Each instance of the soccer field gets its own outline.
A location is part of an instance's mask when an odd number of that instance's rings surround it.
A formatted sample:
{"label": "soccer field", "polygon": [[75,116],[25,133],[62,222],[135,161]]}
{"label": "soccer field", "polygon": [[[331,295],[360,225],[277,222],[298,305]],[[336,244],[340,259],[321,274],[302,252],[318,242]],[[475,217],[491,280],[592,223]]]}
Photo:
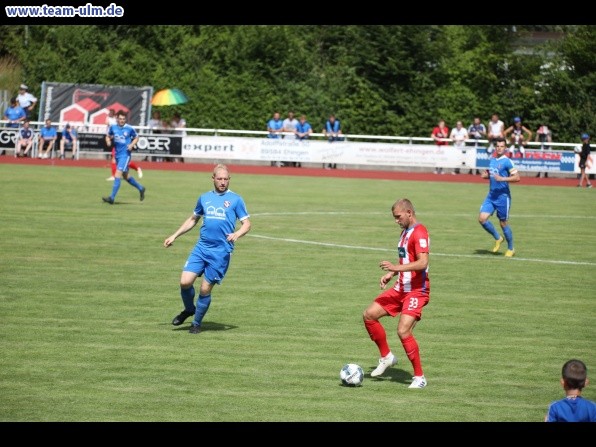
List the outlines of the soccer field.
{"label": "soccer field", "polygon": [[[304,422],[308,421],[443,422],[542,421],[549,403],[564,396],[559,380],[562,364],[571,357],[583,359],[594,382],[584,390],[584,396],[596,401],[596,203],[592,189],[514,185],[510,225],[514,233],[516,256],[510,259],[491,253],[492,239],[477,223],[478,210],[489,186],[478,184],[244,174],[232,173],[231,189],[243,195],[252,218],[252,231],[238,241],[227,276],[213,291],[213,300],[200,335],[188,334],[188,324],[172,327],[171,320],[182,308],[178,283],[182,267],[197,239],[198,228],[180,238],[167,250],[161,244],[191,214],[199,194],[212,188],[210,173],[146,170],[141,182],[148,190],[143,203],[135,189],[124,183],[113,207],[100,200],[111,191],[107,169],[0,164],[0,220],[3,237],[0,255],[0,362],[0,421],[97,421]],[[378,360],[378,352],[363,326],[361,313],[379,292],[380,259],[394,260],[400,229],[391,217],[391,204],[399,197],[410,198],[431,235],[431,300],[415,330],[429,386],[420,390],[407,389],[413,372],[396,335],[397,319],[381,319],[399,363],[380,378],[369,377]],[[360,364],[365,372],[363,387],[351,388],[340,386],[339,370],[347,362]]]}

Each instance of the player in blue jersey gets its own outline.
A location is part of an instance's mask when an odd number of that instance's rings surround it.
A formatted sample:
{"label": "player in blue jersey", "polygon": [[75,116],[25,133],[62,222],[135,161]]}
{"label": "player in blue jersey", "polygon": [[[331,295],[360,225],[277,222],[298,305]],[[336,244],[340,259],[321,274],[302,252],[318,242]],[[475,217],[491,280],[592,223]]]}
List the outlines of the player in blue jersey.
{"label": "player in blue jersey", "polygon": [[[211,303],[211,292],[215,284],[220,284],[228,270],[235,242],[250,231],[251,225],[245,203],[242,197],[229,189],[230,176],[228,168],[224,165],[218,164],[214,169],[212,177],[214,186],[214,190],[202,194],[198,199],[192,215],[183,223],[175,233],[165,239],[164,244],[166,248],[172,245],[176,238],[188,232],[203,218],[199,239],[184,265],[180,280],[180,287],[184,310],[172,320],[172,324],[176,326],[181,325],[189,316],[194,316],[189,332],[193,334],[200,334],[202,321]],[[199,276],[203,276],[196,305],[194,303],[195,293],[194,282]],[[236,229],[237,220],[242,224]]]}
{"label": "player in blue jersey", "polygon": [[581,396],[582,390],[588,383],[587,372],[586,366],[581,360],[573,359],[566,362],[563,366],[560,382],[565,391],[566,398],[550,403],[544,422],[596,422],[596,403]]}
{"label": "player in blue jersey", "polygon": [[111,195],[107,197],[102,197],[102,200],[110,204],[114,204],[115,198],[120,188],[122,177],[131,185],[139,190],[140,196],[140,200],[143,201],[145,196],[145,187],[138,183],[133,177],[129,177],[129,165],[131,161],[131,153],[135,146],[139,138],[137,133],[132,126],[126,123],[126,113],[123,111],[118,111],[117,116],[117,124],[109,126],[106,140],[107,146],[115,148],[116,170],[114,182]]}
{"label": "player in blue jersey", "polygon": [[520,182],[520,176],[513,162],[506,154],[506,140],[500,137],[495,140],[495,156],[490,159],[489,169],[481,174],[482,178],[489,179],[490,183],[489,191],[485,199],[480,208],[479,222],[484,229],[493,236],[495,240],[495,244],[492,251],[497,254],[504,239],[502,238],[489,219],[493,214],[496,211],[508,248],[505,254],[506,257],[513,257],[515,253],[512,230],[508,224],[511,201],[511,197],[509,183]]}

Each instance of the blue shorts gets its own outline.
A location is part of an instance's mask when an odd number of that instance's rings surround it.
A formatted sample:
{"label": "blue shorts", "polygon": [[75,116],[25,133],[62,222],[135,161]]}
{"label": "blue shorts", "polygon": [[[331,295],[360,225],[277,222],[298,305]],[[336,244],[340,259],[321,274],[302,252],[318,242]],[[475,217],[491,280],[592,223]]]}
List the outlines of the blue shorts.
{"label": "blue shorts", "polygon": [[496,211],[497,213],[497,218],[501,221],[505,221],[509,220],[509,212],[511,204],[511,200],[510,196],[506,195],[501,195],[496,199],[492,199],[487,196],[480,208],[480,213],[487,213],[491,215]]}
{"label": "blue shorts", "polygon": [[116,169],[119,171],[124,172],[122,173],[128,172],[129,168],[129,164],[131,160],[131,153],[127,151],[127,155],[125,156],[116,157]]}
{"label": "blue shorts", "polygon": [[199,277],[204,274],[205,279],[211,284],[220,284],[224,277],[230,265],[231,253],[219,251],[210,251],[197,246],[195,247],[189,256],[182,270],[196,273]]}

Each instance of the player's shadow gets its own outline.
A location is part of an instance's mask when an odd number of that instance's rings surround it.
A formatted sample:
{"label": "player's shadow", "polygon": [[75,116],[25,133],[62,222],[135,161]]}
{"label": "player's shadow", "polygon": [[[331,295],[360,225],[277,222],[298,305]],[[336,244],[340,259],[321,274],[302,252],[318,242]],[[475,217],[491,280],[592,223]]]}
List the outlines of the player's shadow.
{"label": "player's shadow", "polygon": [[385,380],[389,380],[401,383],[407,384],[411,383],[413,375],[405,370],[393,367],[388,369],[384,372],[382,376],[375,377],[371,377],[370,374],[374,368],[373,368],[368,372],[364,376],[370,380],[378,380],[376,381]]}
{"label": "player's shadow", "polygon": [[[201,325],[201,332],[212,331],[225,331],[234,329],[238,328],[238,326],[220,323],[210,322],[203,322]],[[187,324],[174,328],[173,330],[178,331],[189,331],[190,326]]]}
{"label": "player's shadow", "polygon": [[486,255],[501,256],[504,254],[499,252],[494,253],[490,250],[484,249],[476,249],[474,253],[478,255]]}

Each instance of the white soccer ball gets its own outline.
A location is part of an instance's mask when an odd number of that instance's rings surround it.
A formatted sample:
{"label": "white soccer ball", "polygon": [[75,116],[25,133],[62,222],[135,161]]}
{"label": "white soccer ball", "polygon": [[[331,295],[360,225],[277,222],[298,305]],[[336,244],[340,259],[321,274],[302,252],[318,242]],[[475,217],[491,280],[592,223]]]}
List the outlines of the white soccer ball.
{"label": "white soccer ball", "polygon": [[340,373],[340,379],[343,385],[352,387],[361,386],[364,378],[364,374],[362,369],[359,365],[352,363],[348,363],[341,368]]}
{"label": "white soccer ball", "polygon": [[581,145],[578,145],[574,146],[574,152],[577,153],[581,153],[582,150],[582,146]]}

